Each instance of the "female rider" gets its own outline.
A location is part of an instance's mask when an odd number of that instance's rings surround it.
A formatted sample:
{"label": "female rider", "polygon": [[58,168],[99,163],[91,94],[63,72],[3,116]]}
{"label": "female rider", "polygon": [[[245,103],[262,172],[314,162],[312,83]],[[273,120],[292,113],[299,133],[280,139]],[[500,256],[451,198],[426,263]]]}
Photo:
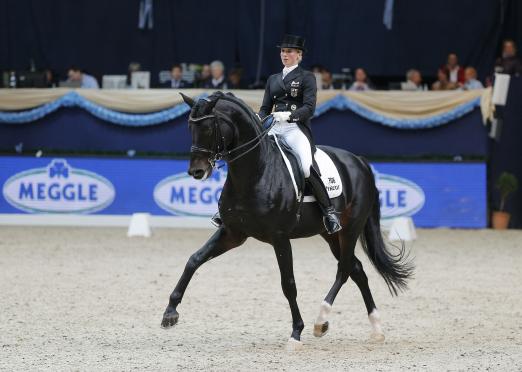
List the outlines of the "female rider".
{"label": "female rider", "polygon": [[[313,160],[312,156],[314,143],[311,131],[310,120],[315,111],[317,95],[317,86],[314,74],[301,68],[299,64],[302,59],[305,41],[302,37],[286,34],[279,46],[281,60],[284,67],[282,72],[271,75],[267,82],[263,101],[259,114],[262,119],[273,112],[275,124],[269,133],[276,134],[283,136],[287,143],[299,156],[303,173],[306,179],[313,189],[314,195],[323,213],[323,218],[326,229],[329,234],[333,234],[341,229],[339,219],[331,203],[327,192],[318,172],[313,166]],[[218,213],[211,220],[218,226],[222,223]]]}

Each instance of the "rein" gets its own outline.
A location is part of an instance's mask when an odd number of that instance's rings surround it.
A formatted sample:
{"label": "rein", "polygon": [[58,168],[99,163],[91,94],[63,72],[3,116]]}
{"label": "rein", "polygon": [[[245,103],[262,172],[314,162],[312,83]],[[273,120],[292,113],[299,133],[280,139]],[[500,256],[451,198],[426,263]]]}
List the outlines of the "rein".
{"label": "rein", "polygon": [[[196,123],[208,119],[213,119],[214,128],[215,144],[214,149],[211,150],[203,147],[192,145],[191,148],[191,152],[201,152],[199,153],[209,154],[208,160],[212,167],[216,169],[216,162],[220,160],[224,160],[231,163],[241,158],[256,148],[260,144],[262,139],[267,135],[269,131],[275,124],[275,120],[259,134],[250,140],[234,148],[227,151],[226,149],[225,140],[221,132],[219,124],[219,118],[230,126],[230,121],[226,119],[221,115],[215,113],[195,118],[191,115],[189,118],[189,122]],[[251,145],[252,144],[252,146],[234,157],[230,159],[230,156],[235,152]],[[261,121],[262,124],[266,122],[272,115],[271,113]],[[217,169],[224,167],[224,164],[217,166]],[[235,102],[231,100],[227,100],[231,102]],[[251,116],[253,114],[247,113]]]}

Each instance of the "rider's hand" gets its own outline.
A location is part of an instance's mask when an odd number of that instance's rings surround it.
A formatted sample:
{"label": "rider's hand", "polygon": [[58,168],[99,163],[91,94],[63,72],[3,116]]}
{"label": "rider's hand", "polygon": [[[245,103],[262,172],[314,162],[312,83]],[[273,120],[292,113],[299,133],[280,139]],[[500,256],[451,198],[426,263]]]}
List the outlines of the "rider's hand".
{"label": "rider's hand", "polygon": [[284,111],[286,112],[275,112],[274,111],[273,116],[277,123],[278,122],[288,122],[289,118],[290,118],[291,112]]}

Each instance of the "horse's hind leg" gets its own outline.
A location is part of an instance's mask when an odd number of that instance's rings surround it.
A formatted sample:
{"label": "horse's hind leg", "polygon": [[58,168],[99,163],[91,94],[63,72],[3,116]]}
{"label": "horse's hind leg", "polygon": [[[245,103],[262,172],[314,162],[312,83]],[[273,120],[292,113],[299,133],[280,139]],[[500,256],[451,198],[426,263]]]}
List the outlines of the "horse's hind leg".
{"label": "horse's hind leg", "polygon": [[167,328],[174,326],[178,322],[179,315],[176,309],[181,301],[185,291],[195,271],[205,262],[226,252],[227,251],[240,245],[247,239],[243,236],[240,236],[222,227],[205,243],[205,245],[190,257],[186,265],[183,273],[170,297],[168,305],[164,313],[161,326]]}
{"label": "horse's hind leg", "polygon": [[376,307],[368,284],[368,280],[366,275],[363,269],[361,262],[354,256],[354,260],[355,262],[350,276],[356,284],[360,290],[363,297],[368,314],[369,320],[372,327],[372,331],[371,338],[374,341],[380,342],[384,341],[385,337],[382,329],[380,317]]}
{"label": "horse's hind leg", "polygon": [[323,238],[327,241],[333,254],[338,260],[338,267],[335,281],[330,290],[321,304],[319,314],[315,322],[313,334],[317,337],[322,337],[328,332],[329,326],[328,317],[331,311],[333,303],[340,289],[346,282],[353,268],[354,250],[357,239],[360,232],[355,226],[350,226],[350,228],[346,228],[334,235],[329,236],[322,234]]}

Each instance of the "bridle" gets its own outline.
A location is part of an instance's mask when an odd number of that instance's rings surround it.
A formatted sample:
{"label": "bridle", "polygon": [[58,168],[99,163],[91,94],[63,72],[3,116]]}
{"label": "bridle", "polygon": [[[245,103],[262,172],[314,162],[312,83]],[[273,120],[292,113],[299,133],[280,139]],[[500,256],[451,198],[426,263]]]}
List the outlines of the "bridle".
{"label": "bridle", "polygon": [[[218,169],[222,168],[225,164],[222,164],[216,167],[216,161],[224,160],[229,164],[241,158],[256,148],[260,144],[262,139],[266,136],[275,123],[275,120],[271,122],[269,126],[261,131],[259,134],[250,140],[236,147],[229,150],[226,149],[226,142],[221,130],[219,121],[221,120],[231,127],[232,127],[232,123],[217,112],[215,108],[211,111],[214,113],[198,117],[193,117],[191,114],[188,119],[189,123],[197,123],[209,119],[213,119],[213,134],[214,136],[213,149],[209,149],[201,146],[195,145],[191,145],[191,153],[199,153],[208,154],[208,161],[212,167]],[[244,151],[233,157],[232,154],[246,147]],[[262,125],[273,115],[269,115],[261,121]],[[247,113],[251,116],[254,116],[250,113]],[[231,102],[235,102],[231,100],[227,100]],[[251,145],[251,147],[246,148]]]}

